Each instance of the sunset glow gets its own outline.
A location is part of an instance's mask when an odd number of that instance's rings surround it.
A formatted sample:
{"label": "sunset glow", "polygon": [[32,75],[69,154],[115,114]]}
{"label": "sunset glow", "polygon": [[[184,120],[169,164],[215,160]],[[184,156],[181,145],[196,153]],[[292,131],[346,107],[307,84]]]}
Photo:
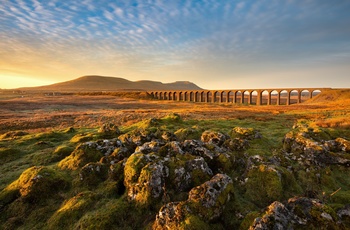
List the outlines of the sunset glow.
{"label": "sunset glow", "polygon": [[91,0],[73,1],[14,0],[3,1],[0,8],[0,88],[14,88],[28,86],[44,85],[74,79],[84,75],[98,75],[119,77],[134,81],[139,80],[152,80],[164,82],[190,81],[205,89],[284,87],[350,87],[350,1],[301,0],[281,1],[245,1],[217,0],[145,1],[137,0],[127,1],[95,1]]}

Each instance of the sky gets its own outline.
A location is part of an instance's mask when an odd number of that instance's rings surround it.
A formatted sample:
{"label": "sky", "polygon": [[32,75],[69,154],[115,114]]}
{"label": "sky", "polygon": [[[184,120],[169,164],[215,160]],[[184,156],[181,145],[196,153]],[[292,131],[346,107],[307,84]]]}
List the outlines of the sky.
{"label": "sky", "polygon": [[116,1],[110,0],[0,0],[0,88],[12,88],[50,84],[74,79],[86,75],[96,75],[120,77],[133,81],[142,80],[152,80],[166,83],[178,81],[190,81],[205,89],[240,89],[286,87],[323,87],[350,88],[350,0],[120,0]]}

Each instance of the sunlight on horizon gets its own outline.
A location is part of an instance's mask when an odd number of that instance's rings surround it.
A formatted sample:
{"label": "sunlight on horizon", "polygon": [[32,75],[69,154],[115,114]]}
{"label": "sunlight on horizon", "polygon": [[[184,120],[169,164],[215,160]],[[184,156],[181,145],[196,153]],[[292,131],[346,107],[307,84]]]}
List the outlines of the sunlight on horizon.
{"label": "sunlight on horizon", "polygon": [[39,79],[34,77],[30,77],[30,78],[22,76],[4,75],[0,75],[1,82],[0,85],[0,89],[14,89],[24,87],[30,87],[41,86],[55,83],[54,81],[47,79]]}

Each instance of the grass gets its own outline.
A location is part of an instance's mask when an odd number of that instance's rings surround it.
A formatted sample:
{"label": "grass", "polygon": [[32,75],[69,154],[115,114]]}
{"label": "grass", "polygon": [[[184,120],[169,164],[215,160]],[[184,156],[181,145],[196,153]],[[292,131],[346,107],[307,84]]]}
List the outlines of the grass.
{"label": "grass", "polygon": [[[343,93],[341,102],[325,104],[326,97],[319,95],[306,104],[287,106],[244,106],[221,104],[213,104],[129,99],[119,98],[120,95],[63,95],[53,99],[36,96],[26,98],[10,97],[3,97],[0,102],[0,111],[7,117],[0,122],[0,157],[1,163],[0,172],[0,212],[0,224],[6,229],[26,228],[55,229],[134,229],[151,228],[160,204],[149,207],[140,207],[127,199],[124,184],[114,178],[124,180],[123,176],[108,175],[107,179],[99,180],[92,187],[81,182],[79,175],[83,166],[67,160],[80,154],[76,147],[87,141],[93,141],[103,138],[97,129],[105,123],[112,123],[117,125],[122,134],[140,131],[161,135],[165,132],[175,133],[181,141],[188,139],[200,139],[201,134],[207,130],[229,134],[234,127],[252,128],[261,134],[261,138],[249,140],[249,149],[230,153],[234,160],[229,163],[225,157],[217,158],[223,169],[234,179],[234,199],[227,204],[230,212],[223,215],[223,223],[232,228],[238,228],[242,222],[243,230],[266,204],[276,199],[285,200],[294,195],[303,195],[307,189],[317,191],[318,198],[323,199],[335,210],[350,202],[349,171],[347,167],[333,165],[325,168],[309,168],[307,172],[302,166],[292,165],[297,171],[291,172],[286,169],[288,161],[283,162],[276,169],[280,174],[274,172],[262,165],[247,173],[245,166],[240,160],[247,161],[250,156],[259,155],[266,160],[271,157],[280,156],[282,147],[282,140],[287,133],[296,131],[293,126],[307,127],[319,132],[322,137],[333,139],[340,137],[350,140],[348,94]],[[28,202],[19,196],[15,182],[34,166],[43,166],[51,175],[56,174],[69,184],[65,189],[59,189],[35,204]],[[255,197],[261,195],[257,190],[260,184],[268,195],[267,200],[263,200],[264,205],[254,203]],[[62,160],[75,165],[68,171],[57,166]],[[187,223],[202,223],[193,216]],[[240,180],[246,177],[252,178],[248,185]],[[16,199],[4,208],[1,202]],[[233,217],[237,213],[246,216],[245,220]],[[118,170],[123,170],[125,163],[118,164]],[[33,123],[24,111],[30,111]],[[332,92],[329,97],[336,98],[337,94]],[[48,101],[55,105],[44,107]],[[9,104],[14,105],[14,112],[10,110]],[[182,194],[174,194],[181,198],[186,197]],[[220,223],[212,224],[220,229]],[[100,161],[98,156],[93,162]],[[273,186],[279,189],[273,191]],[[339,188],[338,192],[331,196]]]}

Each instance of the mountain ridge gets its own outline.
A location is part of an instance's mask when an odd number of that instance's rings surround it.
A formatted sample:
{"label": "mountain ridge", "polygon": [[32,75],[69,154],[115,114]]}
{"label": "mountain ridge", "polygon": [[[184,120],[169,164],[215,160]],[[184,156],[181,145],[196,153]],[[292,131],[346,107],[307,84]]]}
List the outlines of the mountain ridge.
{"label": "mountain ridge", "polygon": [[144,80],[136,81],[132,81],[122,78],[108,76],[92,75],[86,75],[75,79],[54,84],[34,87],[23,87],[16,89],[19,90],[42,91],[137,91],[160,90],[198,90],[203,89],[193,83],[188,81],[178,81],[170,83],[163,83],[158,81]]}

